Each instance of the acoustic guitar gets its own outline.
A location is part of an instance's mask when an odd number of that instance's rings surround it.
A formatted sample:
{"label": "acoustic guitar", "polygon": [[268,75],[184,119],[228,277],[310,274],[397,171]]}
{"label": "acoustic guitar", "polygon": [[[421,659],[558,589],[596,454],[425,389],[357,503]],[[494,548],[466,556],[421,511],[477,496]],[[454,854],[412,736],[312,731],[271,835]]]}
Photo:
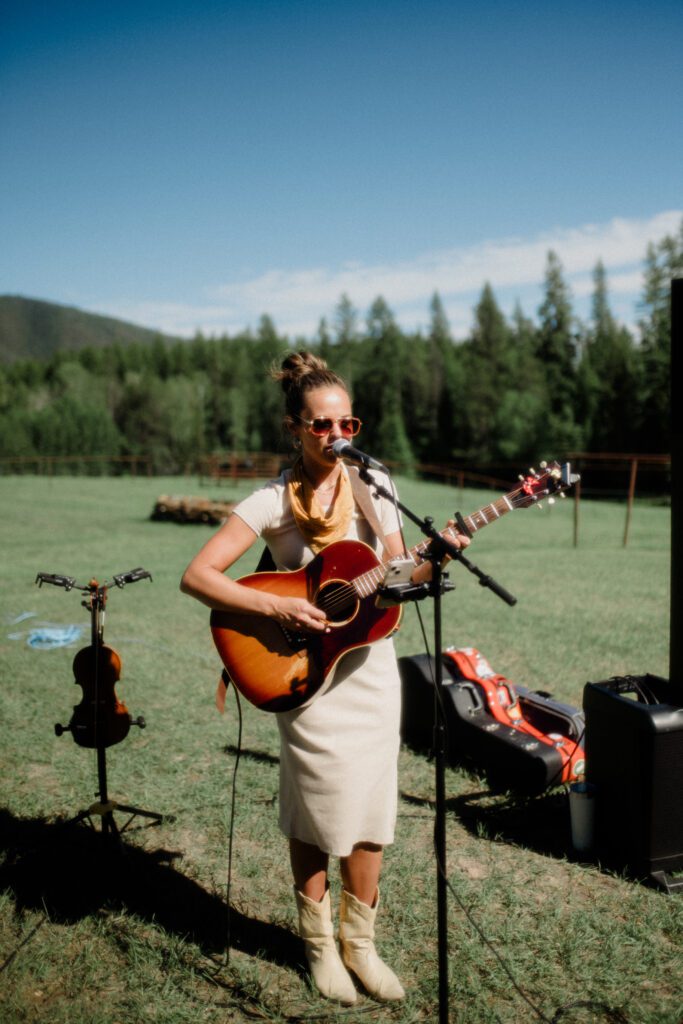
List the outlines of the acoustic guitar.
{"label": "acoustic guitar", "polygon": [[[331,631],[323,633],[294,633],[269,617],[213,610],[209,619],[213,639],[227,672],[239,691],[256,707],[271,712],[287,711],[302,707],[326,691],[333,679],[333,669],[345,653],[387,637],[398,629],[402,612],[401,605],[382,606],[378,595],[391,561],[382,562],[371,548],[360,541],[342,540],[328,545],[301,569],[287,572],[256,572],[237,581],[243,586],[284,596],[304,598],[325,612]],[[472,534],[513,510],[536,504],[542,497],[566,490],[577,478],[571,474],[569,464],[542,464],[542,472],[531,471],[516,488],[464,519],[465,528]],[[427,540],[413,547],[409,553],[417,565],[431,543]],[[441,533],[447,539],[455,539],[455,529],[448,528]]]}

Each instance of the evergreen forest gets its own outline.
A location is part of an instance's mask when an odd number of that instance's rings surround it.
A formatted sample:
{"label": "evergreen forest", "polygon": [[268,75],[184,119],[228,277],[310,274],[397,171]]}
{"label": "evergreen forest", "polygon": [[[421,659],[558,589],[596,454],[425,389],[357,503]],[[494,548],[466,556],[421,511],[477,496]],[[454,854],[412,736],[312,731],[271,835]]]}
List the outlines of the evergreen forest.
{"label": "evergreen forest", "polygon": [[227,452],[284,452],[281,394],[267,374],[287,349],[308,347],[322,355],[351,386],[355,410],[364,423],[358,446],[409,471],[414,464],[471,464],[522,463],[571,451],[666,453],[670,445],[670,281],[683,273],[683,223],[678,233],[649,245],[645,256],[637,338],[615,320],[610,309],[607,275],[601,262],[594,269],[591,312],[587,323],[576,319],[561,262],[554,252],[547,253],[542,302],[532,320],[518,306],[510,320],[503,315],[490,284],[483,285],[468,338],[454,340],[438,293],[432,297],[428,332],[403,332],[384,298],[376,297],[363,322],[350,297],[342,295],[331,322],[321,321],[314,341],[280,337],[270,316],[263,315],[257,331],[208,339],[199,334],[191,341],[170,341],[159,336],[150,341],[61,349],[45,359],[26,359],[0,366],[0,460],[43,456],[147,456],[156,472],[172,473],[196,467],[199,456]]}

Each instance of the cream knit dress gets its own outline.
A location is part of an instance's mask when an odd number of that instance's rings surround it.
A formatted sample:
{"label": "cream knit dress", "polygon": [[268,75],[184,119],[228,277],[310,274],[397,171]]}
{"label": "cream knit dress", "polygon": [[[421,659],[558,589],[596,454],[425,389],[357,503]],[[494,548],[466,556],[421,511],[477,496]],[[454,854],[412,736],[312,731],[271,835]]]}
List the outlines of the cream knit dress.
{"label": "cream knit dress", "polygon": [[[397,804],[397,763],[400,738],[400,681],[392,640],[386,639],[343,656],[334,670],[334,681],[326,691],[305,708],[276,714],[280,733],[280,826],[285,835],[314,845],[334,856],[348,856],[356,843],[365,841],[385,846],[393,841]],[[288,469],[279,478],[268,483],[238,505],[232,512],[266,540],[278,570],[293,570],[307,563],[313,556],[296,526],[287,495]],[[382,547],[356,504],[347,539],[361,540],[376,550]],[[394,533],[398,527],[395,508],[383,498],[372,498],[384,533]]]}

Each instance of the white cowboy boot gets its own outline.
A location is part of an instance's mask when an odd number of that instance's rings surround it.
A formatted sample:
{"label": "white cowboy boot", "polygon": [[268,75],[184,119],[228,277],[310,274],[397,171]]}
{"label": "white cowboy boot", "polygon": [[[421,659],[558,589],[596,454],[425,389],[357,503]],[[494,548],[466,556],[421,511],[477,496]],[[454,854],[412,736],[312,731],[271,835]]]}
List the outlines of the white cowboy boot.
{"label": "white cowboy boot", "polygon": [[305,944],[306,955],[314,983],[321,995],[349,1006],[357,1001],[357,993],[352,980],[342,962],[335,942],[331,914],[329,888],[320,903],[310,899],[294,888],[299,916],[299,933]]}
{"label": "white cowboy boot", "polygon": [[373,908],[365,904],[346,890],[342,890],[340,916],[340,935],[343,962],[358,977],[369,994],[382,1001],[399,1000],[405,996],[405,992],[395,973],[379,958],[374,945],[374,923],[379,903],[379,888]]}

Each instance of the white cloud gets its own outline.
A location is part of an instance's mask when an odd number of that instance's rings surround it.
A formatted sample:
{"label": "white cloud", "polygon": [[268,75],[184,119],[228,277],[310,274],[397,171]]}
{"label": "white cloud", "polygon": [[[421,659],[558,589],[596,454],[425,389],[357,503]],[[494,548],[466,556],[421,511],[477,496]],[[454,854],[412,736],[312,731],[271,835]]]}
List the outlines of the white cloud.
{"label": "white cloud", "polygon": [[273,268],[249,280],[228,282],[205,291],[205,300],[202,304],[164,303],[126,304],[108,308],[106,312],[174,334],[191,335],[200,330],[207,335],[238,332],[248,326],[255,327],[264,312],[273,318],[281,334],[313,336],[321,317],[331,318],[340,296],[345,292],[363,315],[377,295],[382,295],[406,330],[427,324],[430,298],[438,290],[449,316],[454,334],[461,337],[471,324],[471,310],[485,282],[489,281],[506,312],[519,300],[527,313],[533,314],[540,298],[548,250],[557,253],[575,300],[587,300],[592,290],[592,272],[599,258],[606,267],[609,292],[619,296],[619,308],[624,310],[630,295],[634,306],[642,287],[642,266],[647,244],[677,231],[683,217],[682,210],[671,210],[646,219],[615,218],[605,223],[549,231],[533,238],[508,238],[422,254],[415,258],[379,264],[354,263],[336,267]]}
{"label": "white cloud", "polygon": [[223,305],[207,303],[197,304],[175,302],[151,301],[143,302],[122,301],[98,306],[96,311],[168,334],[183,337],[192,337],[199,331],[208,336],[226,333],[235,333],[246,326],[246,321],[236,321],[233,326],[233,310]]}

